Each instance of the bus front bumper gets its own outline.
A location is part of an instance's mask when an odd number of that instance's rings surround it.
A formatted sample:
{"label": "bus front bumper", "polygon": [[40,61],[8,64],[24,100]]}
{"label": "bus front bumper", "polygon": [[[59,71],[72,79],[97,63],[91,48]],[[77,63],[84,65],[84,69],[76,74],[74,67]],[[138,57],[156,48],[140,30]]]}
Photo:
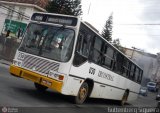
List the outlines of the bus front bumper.
{"label": "bus front bumper", "polygon": [[30,70],[23,69],[19,67],[12,65],[10,67],[10,73],[15,76],[23,78],[34,82],[50,88],[58,92],[61,92],[62,87],[63,83],[63,82],[58,81],[47,77],[34,72],[28,71]]}

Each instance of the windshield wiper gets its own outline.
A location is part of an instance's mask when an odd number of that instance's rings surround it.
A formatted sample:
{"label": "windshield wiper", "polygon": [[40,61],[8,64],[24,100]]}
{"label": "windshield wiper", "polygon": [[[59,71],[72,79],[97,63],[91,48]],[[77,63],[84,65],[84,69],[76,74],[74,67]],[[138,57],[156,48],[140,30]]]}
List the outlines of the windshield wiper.
{"label": "windshield wiper", "polygon": [[26,52],[26,48],[22,46],[18,49],[21,51]]}

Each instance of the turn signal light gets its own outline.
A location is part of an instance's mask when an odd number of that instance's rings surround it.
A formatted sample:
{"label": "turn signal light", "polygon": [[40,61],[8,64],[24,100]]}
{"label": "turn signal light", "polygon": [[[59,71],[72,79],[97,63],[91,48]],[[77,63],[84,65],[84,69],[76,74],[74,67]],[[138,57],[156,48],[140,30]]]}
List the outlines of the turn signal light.
{"label": "turn signal light", "polygon": [[64,76],[63,75],[59,75],[58,79],[62,81],[64,78]]}

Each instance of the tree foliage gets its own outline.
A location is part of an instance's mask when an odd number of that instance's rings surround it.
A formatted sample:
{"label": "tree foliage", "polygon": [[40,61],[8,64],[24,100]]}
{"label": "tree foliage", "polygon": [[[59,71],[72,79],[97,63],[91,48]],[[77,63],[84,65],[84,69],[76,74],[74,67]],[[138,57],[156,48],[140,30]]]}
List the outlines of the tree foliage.
{"label": "tree foliage", "polygon": [[103,37],[108,41],[111,43],[118,49],[122,52],[125,53],[125,51],[123,47],[121,46],[119,38],[115,39],[112,41],[112,35],[113,21],[113,13],[109,16],[108,20],[107,20],[102,32],[101,36],[102,34],[102,38]]}
{"label": "tree foliage", "polygon": [[120,41],[119,38],[115,39],[114,39],[112,43],[117,49],[120,45]]}
{"label": "tree foliage", "polygon": [[114,39],[112,43],[113,45],[123,53],[125,53],[125,51],[123,47],[122,47],[120,43],[120,39],[118,38],[116,39]]}
{"label": "tree foliage", "polygon": [[111,14],[106,22],[105,26],[104,27],[101,35],[108,41],[111,42],[112,40],[112,29],[113,19],[113,15]]}
{"label": "tree foliage", "polygon": [[72,15],[77,16],[82,14],[81,4],[81,0],[51,0],[50,2],[49,0],[47,7],[46,5],[46,10],[51,13],[57,13],[61,14]]}

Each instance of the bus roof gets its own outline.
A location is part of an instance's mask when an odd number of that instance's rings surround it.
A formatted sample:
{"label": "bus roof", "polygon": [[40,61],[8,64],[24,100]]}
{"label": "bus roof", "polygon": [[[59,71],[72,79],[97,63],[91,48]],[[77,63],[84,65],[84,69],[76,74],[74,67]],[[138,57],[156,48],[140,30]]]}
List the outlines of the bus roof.
{"label": "bus roof", "polygon": [[73,17],[79,19],[77,18],[81,18],[78,16],[68,15],[62,14],[52,13],[40,12],[36,12],[31,15],[35,14],[39,14],[50,15],[58,15],[68,17]]}

